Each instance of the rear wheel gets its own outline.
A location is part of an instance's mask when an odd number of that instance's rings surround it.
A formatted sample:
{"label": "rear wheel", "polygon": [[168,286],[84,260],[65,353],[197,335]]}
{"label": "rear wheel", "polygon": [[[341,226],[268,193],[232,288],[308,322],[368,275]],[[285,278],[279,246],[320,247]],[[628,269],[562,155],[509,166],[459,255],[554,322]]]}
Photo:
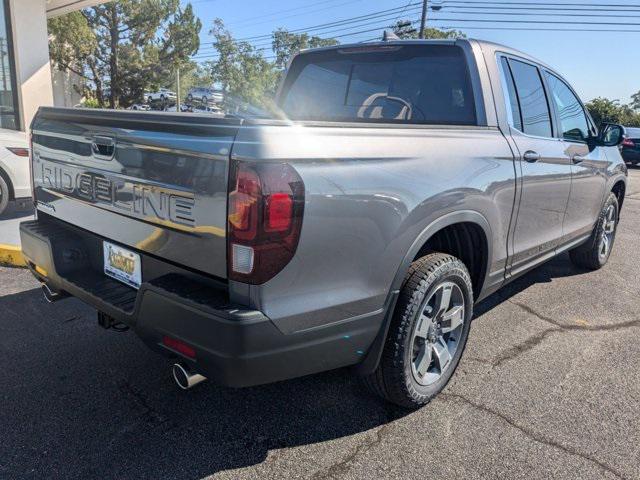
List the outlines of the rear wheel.
{"label": "rear wheel", "polygon": [[614,193],[610,193],[603,207],[590,239],[584,244],[570,251],[570,257],[573,263],[577,266],[591,270],[595,270],[599,269],[605,265],[609,258],[614,244],[617,228],[619,213],[619,206],[617,198]]}
{"label": "rear wheel", "polygon": [[455,257],[440,253],[432,253],[414,262],[407,275],[393,316],[380,363],[376,371],[365,378],[366,385],[375,393],[389,401],[406,408],[417,408],[427,403],[445,387],[457,367],[467,341],[473,309],[473,296],[470,276],[464,264]]}
{"label": "rear wheel", "polygon": [[0,174],[0,215],[2,215],[6,210],[8,206],[9,202],[9,188],[4,178]]}

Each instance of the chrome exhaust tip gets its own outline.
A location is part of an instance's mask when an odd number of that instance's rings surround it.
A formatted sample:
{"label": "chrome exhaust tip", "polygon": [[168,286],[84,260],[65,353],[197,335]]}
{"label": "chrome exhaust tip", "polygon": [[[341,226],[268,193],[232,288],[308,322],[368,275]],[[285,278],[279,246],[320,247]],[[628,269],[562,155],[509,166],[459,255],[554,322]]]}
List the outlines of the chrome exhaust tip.
{"label": "chrome exhaust tip", "polygon": [[53,303],[68,297],[69,296],[66,292],[62,291],[55,291],[50,288],[46,283],[43,283],[41,287],[45,300],[49,303]]}
{"label": "chrome exhaust tip", "polygon": [[187,390],[204,381],[207,378],[197,373],[192,373],[189,368],[176,362],[172,368],[173,376],[176,383],[182,390]]}

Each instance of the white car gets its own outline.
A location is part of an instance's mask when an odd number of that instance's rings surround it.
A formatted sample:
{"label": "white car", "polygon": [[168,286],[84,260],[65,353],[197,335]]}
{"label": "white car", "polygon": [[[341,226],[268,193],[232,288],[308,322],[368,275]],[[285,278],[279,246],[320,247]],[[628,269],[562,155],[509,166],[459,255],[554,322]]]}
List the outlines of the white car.
{"label": "white car", "polygon": [[177,98],[177,94],[169,89],[164,88],[160,88],[157,92],[149,92],[145,93],[145,97],[148,103],[155,101],[159,101],[163,102],[168,101],[175,101]]}
{"label": "white car", "polygon": [[10,201],[30,197],[31,195],[29,164],[29,142],[28,144],[26,133],[12,130],[0,129],[0,215],[5,211]]}

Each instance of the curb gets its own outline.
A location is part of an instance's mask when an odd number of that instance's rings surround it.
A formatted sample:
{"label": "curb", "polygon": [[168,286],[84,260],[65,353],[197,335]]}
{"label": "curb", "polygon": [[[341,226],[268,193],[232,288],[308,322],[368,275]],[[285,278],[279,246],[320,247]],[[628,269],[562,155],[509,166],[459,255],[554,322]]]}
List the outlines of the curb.
{"label": "curb", "polygon": [[4,244],[0,244],[0,265],[14,267],[25,267],[26,263],[22,254],[21,247],[19,246]]}

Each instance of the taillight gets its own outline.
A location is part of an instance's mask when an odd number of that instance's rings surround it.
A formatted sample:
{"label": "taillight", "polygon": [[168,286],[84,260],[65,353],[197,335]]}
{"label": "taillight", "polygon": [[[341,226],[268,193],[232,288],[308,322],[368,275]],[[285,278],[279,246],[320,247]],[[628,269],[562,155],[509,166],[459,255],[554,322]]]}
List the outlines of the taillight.
{"label": "taillight", "polygon": [[635,144],[633,140],[629,138],[625,138],[622,142],[622,146],[624,147],[635,148]]}
{"label": "taillight", "polygon": [[291,165],[284,163],[253,163],[238,161],[233,161],[231,165],[228,222],[228,275],[230,279],[253,284],[261,284],[272,278],[284,268],[294,255],[300,236],[304,205],[304,185],[299,175]]}
{"label": "taillight", "polygon": [[15,155],[22,157],[29,157],[29,150],[28,148],[16,147],[6,147],[7,149]]}
{"label": "taillight", "polygon": [[[33,137],[33,133],[30,133],[29,136],[29,161],[28,159],[31,192],[31,196],[34,206],[38,206],[36,204],[35,189],[34,168],[33,161],[34,163]],[[35,211],[36,219],[37,217],[37,207]]]}

